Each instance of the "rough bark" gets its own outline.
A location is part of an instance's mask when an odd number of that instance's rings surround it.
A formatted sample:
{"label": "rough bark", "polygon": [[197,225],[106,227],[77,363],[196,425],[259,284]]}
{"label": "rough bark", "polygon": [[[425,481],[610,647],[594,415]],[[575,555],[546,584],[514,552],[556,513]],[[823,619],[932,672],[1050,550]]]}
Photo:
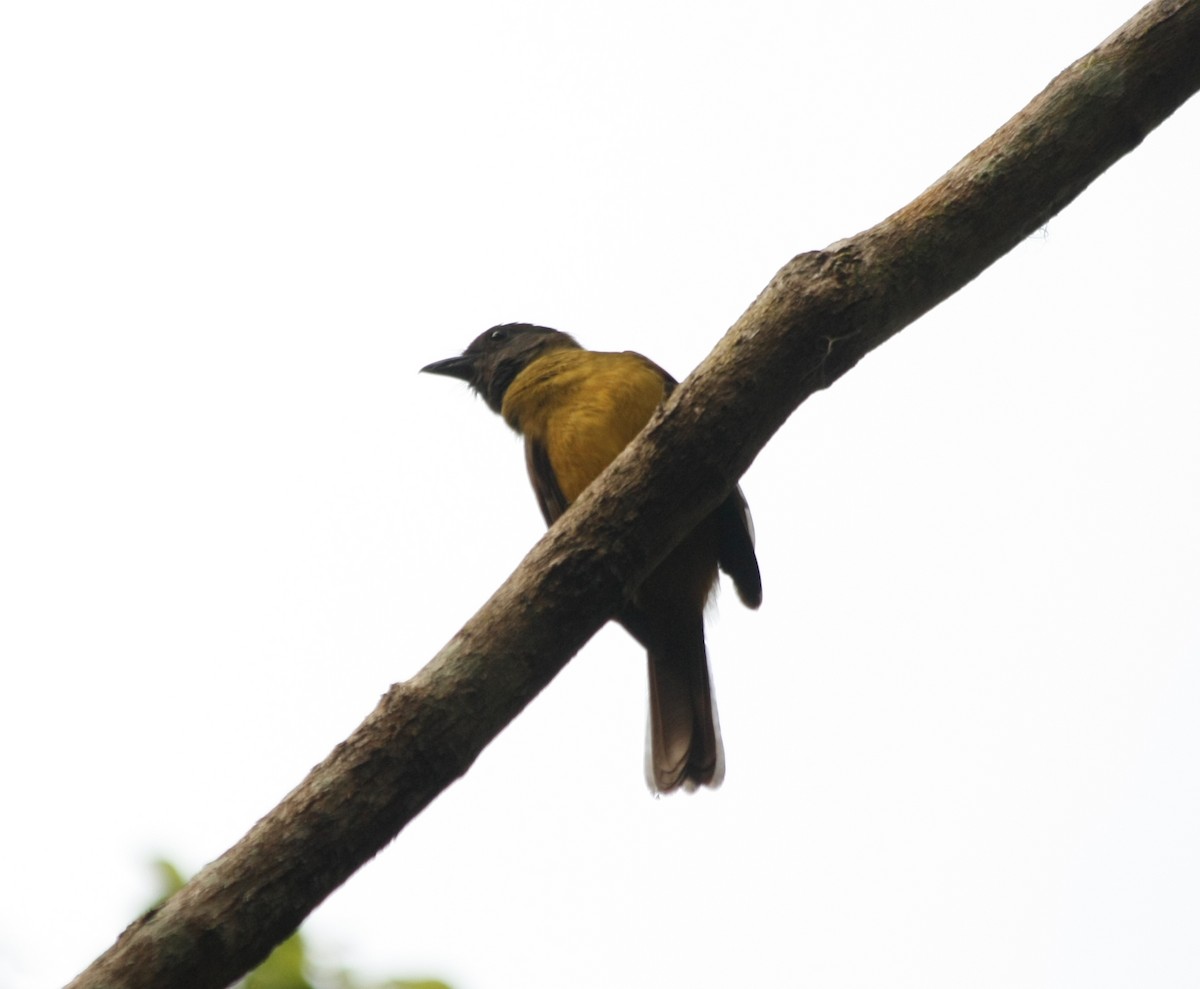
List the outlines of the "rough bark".
{"label": "rough bark", "polygon": [[239,842],[160,908],[132,924],[71,987],[222,987],[251,968],[453,780],[464,773],[485,745],[545,686],[694,522],[715,507],[777,429],[807,396],[828,386],[871,350],[962,286],[1049,219],[1200,87],[1200,0],[1164,0],[1149,4],[1116,33],[1057,77],[1033,102],[908,206],[857,236],[789,261],[637,440],[539,543],[505,584],[417,676],[390,689],[364,723]]}

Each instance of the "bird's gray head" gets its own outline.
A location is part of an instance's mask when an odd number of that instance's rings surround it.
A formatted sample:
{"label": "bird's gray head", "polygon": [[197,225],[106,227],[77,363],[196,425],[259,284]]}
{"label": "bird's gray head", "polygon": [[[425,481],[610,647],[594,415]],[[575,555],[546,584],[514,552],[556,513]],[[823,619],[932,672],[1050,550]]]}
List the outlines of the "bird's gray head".
{"label": "bird's gray head", "polygon": [[568,348],[579,349],[579,344],[569,335],[550,328],[528,324],[514,323],[494,326],[481,334],[466,348],[462,355],[435,362],[423,367],[420,371],[458,378],[467,382],[486,402],[494,412],[500,413],[505,393],[518,374],[537,358],[554,349]]}

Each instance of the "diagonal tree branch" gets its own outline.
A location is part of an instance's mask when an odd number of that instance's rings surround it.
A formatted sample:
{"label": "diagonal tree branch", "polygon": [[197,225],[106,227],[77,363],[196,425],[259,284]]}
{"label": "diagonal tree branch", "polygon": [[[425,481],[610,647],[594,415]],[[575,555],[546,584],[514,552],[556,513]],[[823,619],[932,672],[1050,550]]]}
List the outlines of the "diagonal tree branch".
{"label": "diagonal tree branch", "polygon": [[533,549],[508,581],[416,677],[391,687],[364,723],[241,840],[159,909],[140,918],[71,987],[223,987],[263,959],[323,899],[387,843],[447,785],[465,772],[484,746],[543,688],[696,521],[716,506],[778,428],[808,395],[831,384],[874,348],[957,290],[1054,215],[1200,88],[1200,0],[1157,0],[1055,79],[1035,100],[913,202],[866,232],[790,261],[639,437]]}

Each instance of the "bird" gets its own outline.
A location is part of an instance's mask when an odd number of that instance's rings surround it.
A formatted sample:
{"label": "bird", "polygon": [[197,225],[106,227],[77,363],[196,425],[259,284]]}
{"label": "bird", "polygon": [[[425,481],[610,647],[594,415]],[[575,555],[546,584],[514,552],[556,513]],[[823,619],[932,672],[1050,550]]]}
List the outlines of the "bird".
{"label": "bird", "polygon": [[[474,339],[461,355],[429,363],[420,371],[464,380],[524,441],[527,470],[544,520],[549,527],[640,431],[678,383],[662,368],[639,353],[589,351],[564,332],[526,322],[493,326]],[[718,568],[731,577],[742,602],[752,609],[762,604],[762,585],[748,505],[738,487],[686,537],[639,586],[615,618],[648,652],[649,706],[645,768],[647,783],[654,794],[719,786],[724,776],[724,753],[713,695],[704,634],[704,610],[717,582]]]}

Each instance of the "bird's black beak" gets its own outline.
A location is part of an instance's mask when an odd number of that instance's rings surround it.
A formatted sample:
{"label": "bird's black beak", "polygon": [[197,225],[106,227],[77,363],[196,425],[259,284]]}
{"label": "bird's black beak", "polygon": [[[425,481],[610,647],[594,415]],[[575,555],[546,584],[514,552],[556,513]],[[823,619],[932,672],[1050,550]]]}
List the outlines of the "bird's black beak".
{"label": "bird's black beak", "polygon": [[421,368],[421,372],[448,376],[471,382],[475,372],[475,357],[466,354],[434,362]]}

